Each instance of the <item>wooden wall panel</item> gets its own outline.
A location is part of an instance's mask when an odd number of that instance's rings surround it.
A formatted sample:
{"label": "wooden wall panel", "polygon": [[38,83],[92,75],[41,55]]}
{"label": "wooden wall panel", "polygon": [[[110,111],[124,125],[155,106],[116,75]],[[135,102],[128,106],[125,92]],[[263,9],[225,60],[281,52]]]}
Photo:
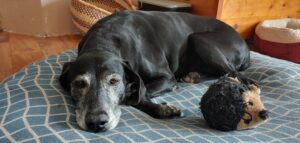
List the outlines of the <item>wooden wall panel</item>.
{"label": "wooden wall panel", "polygon": [[235,28],[238,32],[242,34],[242,36],[246,38],[251,36],[253,33],[256,25],[261,21],[267,19],[285,18],[287,17],[296,18],[300,18],[300,0],[220,0],[217,14],[217,18],[229,24]]}
{"label": "wooden wall panel", "polygon": [[192,13],[199,15],[203,15],[212,17],[216,17],[218,6],[218,4],[219,0],[189,0],[189,1],[192,5]]}

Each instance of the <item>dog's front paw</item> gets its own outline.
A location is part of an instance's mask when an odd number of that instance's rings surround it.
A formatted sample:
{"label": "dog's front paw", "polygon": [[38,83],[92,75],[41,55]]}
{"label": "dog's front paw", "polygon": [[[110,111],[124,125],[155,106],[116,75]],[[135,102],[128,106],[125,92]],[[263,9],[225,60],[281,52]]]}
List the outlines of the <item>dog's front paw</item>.
{"label": "dog's front paw", "polygon": [[159,114],[158,118],[162,118],[161,119],[165,118],[169,118],[180,117],[181,115],[181,110],[177,107],[173,105],[161,104],[160,105],[160,109],[158,113],[159,113]]}

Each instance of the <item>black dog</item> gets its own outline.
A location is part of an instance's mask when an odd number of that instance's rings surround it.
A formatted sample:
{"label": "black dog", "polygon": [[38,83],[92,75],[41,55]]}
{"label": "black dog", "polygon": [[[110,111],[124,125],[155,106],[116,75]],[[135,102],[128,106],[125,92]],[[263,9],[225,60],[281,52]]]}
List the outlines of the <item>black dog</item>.
{"label": "black dog", "polygon": [[[121,115],[120,104],[125,104],[133,106],[156,118],[171,118],[176,116],[180,116],[180,110],[176,107],[164,104],[154,104],[149,99],[159,93],[172,90],[176,83],[176,79],[180,78],[191,72],[197,72],[215,76],[219,76],[227,73],[233,71],[243,70],[249,66],[249,51],[245,42],[234,29],[224,23],[212,18],[202,17],[184,13],[166,12],[142,12],[138,11],[132,12],[126,11],[114,14],[101,20],[94,25],[83,38],[80,43],[78,49],[78,56],[76,60],[65,64],[60,79],[61,84],[65,89],[69,90],[76,101],[77,107],[76,111],[78,124],[84,129],[91,130],[96,132],[114,128],[117,124]],[[128,91],[131,94],[124,94]]]}
{"label": "black dog", "polygon": [[207,91],[203,96],[200,103],[200,107],[203,115],[209,126],[215,129],[224,131],[249,129],[254,128],[265,121],[268,117],[268,113],[265,109],[263,104],[260,98],[260,88],[256,82],[238,73],[230,73],[218,79],[218,81],[211,85]]}

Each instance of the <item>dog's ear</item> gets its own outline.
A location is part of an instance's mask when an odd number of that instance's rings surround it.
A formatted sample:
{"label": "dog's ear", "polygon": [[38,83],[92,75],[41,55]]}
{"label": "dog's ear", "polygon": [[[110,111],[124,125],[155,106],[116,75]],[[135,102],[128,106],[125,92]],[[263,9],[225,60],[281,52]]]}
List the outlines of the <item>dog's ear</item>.
{"label": "dog's ear", "polygon": [[146,91],[146,87],[145,89],[144,83],[140,76],[135,72],[132,69],[130,65],[127,61],[122,61],[125,73],[125,76],[128,84],[131,84],[130,89],[130,94],[125,96],[125,104],[130,105],[136,105],[140,103],[141,99],[145,97]]}
{"label": "dog's ear", "polygon": [[63,67],[61,74],[59,78],[59,81],[63,88],[68,91],[70,90],[70,81],[71,83],[70,78],[70,69],[72,62],[68,62],[64,64]]}

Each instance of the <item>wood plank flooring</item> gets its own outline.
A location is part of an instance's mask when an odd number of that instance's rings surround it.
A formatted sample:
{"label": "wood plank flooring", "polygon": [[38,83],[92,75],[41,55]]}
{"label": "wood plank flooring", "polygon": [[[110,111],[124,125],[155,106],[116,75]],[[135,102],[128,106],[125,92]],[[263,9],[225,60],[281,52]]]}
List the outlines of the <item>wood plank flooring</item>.
{"label": "wood plank flooring", "polygon": [[27,65],[37,60],[39,60],[53,54],[59,53],[66,50],[76,47],[82,36],[78,35],[64,36],[57,37],[43,38],[24,35],[4,32],[0,32],[0,82],[9,76],[13,74],[21,69]]}

